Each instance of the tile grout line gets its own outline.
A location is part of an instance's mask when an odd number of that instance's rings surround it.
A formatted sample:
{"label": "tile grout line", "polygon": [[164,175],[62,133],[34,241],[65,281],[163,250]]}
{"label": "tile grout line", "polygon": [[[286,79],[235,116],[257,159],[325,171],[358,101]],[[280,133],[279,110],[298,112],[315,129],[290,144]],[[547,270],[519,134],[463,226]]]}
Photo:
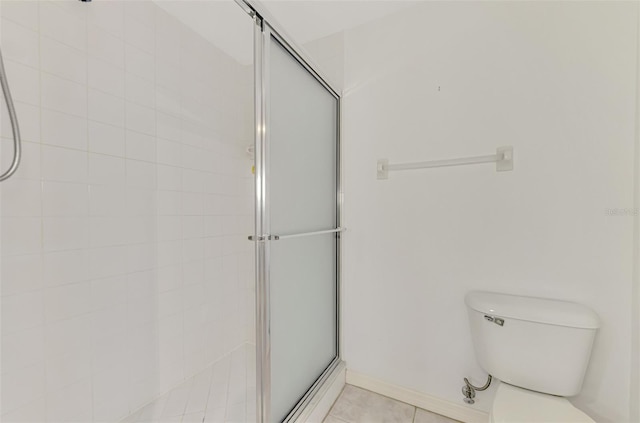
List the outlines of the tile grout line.
{"label": "tile grout line", "polygon": [[[43,289],[45,285],[44,276],[44,256],[45,252],[44,243],[44,177],[42,169],[43,158],[42,137],[42,76],[41,67],[42,60],[41,47],[41,13],[40,2],[36,4],[37,24],[37,28],[36,32],[38,49],[38,87],[39,91],[38,96],[38,104],[37,108],[38,112],[38,155],[39,165],[38,174],[40,202],[39,218],[40,222],[40,247],[39,245],[41,285]],[[46,357],[49,351],[47,340],[47,330],[49,325],[46,319],[46,310],[43,294],[41,307],[43,315],[42,320],[43,334],[42,332],[44,354],[43,361],[44,383],[46,387],[48,376],[46,361]],[[48,419],[50,409],[49,396],[46,388],[43,396],[44,420]],[[38,288],[32,292],[38,292],[42,288]]]}
{"label": "tile grout line", "polygon": [[[92,304],[90,316],[91,321],[90,330],[92,334],[90,344],[90,367],[91,411],[92,420],[96,420],[96,380],[95,368],[96,362],[94,348],[93,332],[95,325],[95,314],[97,313]],[[83,6],[83,15],[85,38],[84,64],[85,64],[85,93],[86,119],[89,115],[89,62],[89,36],[88,13]],[[81,183],[85,186],[86,193],[85,216],[90,216],[92,193],[89,174],[90,174],[89,163],[89,144],[90,132],[88,122],[85,129],[85,141],[84,145],[86,149],[84,153],[87,179]],[[87,229],[85,237],[86,246],[81,249],[85,250],[90,249],[90,230],[89,221],[87,221]],[[93,280],[88,280],[87,283],[89,289],[90,301],[93,302],[94,284]],[[43,180],[43,208],[44,206],[44,178]],[[41,111],[41,132],[42,130],[42,109]],[[88,270],[86,276],[90,276]],[[127,404],[127,410],[129,410],[129,404]],[[42,142],[42,133],[41,135],[41,144]],[[39,42],[43,41],[39,38]],[[44,155],[44,151],[40,154]],[[41,162],[44,160],[43,156]],[[40,66],[42,70],[41,62]]]}

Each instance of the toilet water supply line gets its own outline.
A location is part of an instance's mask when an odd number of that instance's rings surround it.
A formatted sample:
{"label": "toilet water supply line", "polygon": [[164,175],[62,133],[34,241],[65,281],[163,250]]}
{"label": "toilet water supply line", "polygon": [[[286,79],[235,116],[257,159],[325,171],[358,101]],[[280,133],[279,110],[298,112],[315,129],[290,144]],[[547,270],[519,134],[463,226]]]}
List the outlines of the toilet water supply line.
{"label": "toilet water supply line", "polygon": [[492,377],[489,373],[487,382],[481,387],[477,387],[470,383],[470,381],[466,377],[464,378],[465,386],[461,389],[464,396],[464,402],[468,404],[473,404],[475,403],[474,399],[476,394],[475,395],[475,391],[483,391],[487,389],[490,385],[492,381]]}
{"label": "toilet water supply line", "polygon": [[13,175],[16,171],[20,163],[21,155],[21,139],[17,117],[9,88],[1,52],[0,50],[0,84],[2,88],[10,119],[12,128],[13,138],[14,153],[12,162],[8,170],[0,175],[0,181],[4,181]]}

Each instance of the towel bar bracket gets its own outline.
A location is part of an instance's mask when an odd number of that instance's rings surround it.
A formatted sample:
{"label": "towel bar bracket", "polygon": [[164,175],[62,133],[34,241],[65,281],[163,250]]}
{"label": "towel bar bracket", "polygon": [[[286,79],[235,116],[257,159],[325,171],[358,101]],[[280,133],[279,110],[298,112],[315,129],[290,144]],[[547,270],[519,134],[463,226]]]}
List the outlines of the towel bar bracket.
{"label": "towel bar bracket", "polygon": [[513,171],[513,146],[506,146],[497,148],[497,155],[502,158],[496,161],[496,171]]}

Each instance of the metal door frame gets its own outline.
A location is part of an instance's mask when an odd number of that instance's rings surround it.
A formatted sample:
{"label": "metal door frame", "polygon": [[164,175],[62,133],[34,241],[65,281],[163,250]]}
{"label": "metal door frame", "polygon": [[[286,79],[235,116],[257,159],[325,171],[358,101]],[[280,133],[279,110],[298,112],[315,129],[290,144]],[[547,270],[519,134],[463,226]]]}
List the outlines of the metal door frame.
{"label": "metal door frame", "polygon": [[268,423],[271,412],[271,364],[270,321],[270,223],[267,181],[269,177],[268,160],[268,132],[266,127],[268,120],[270,39],[275,40],[289,52],[337,101],[336,118],[336,340],[336,356],[286,417],[283,422],[294,422],[302,414],[309,403],[322,389],[325,383],[341,364],[340,297],[341,271],[341,227],[342,197],[340,144],[341,120],[341,97],[338,92],[315,68],[312,63],[282,30],[274,28],[274,21],[258,2],[252,0],[235,0],[255,21],[254,29],[255,137],[255,201],[255,234],[250,238],[255,242],[256,280],[256,416],[258,423]]}

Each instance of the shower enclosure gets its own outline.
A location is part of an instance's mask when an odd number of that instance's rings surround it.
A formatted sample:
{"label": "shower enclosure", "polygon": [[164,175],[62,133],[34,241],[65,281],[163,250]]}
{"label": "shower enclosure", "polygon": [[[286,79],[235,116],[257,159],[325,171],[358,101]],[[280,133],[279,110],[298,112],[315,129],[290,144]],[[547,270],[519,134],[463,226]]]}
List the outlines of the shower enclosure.
{"label": "shower enclosure", "polygon": [[338,311],[340,236],[339,96],[300,55],[293,46],[253,9],[255,18],[256,114],[256,232],[251,238],[256,244],[258,388],[258,417],[260,421],[295,421],[339,362]]}
{"label": "shower enclosure", "polygon": [[[0,184],[1,418],[2,422],[293,421],[303,414],[339,363],[338,320],[339,232],[339,98],[257,4],[231,1],[5,0],[0,2],[2,52],[22,136],[22,160],[15,174]],[[3,106],[0,147],[1,169],[9,168],[14,151],[10,117]]]}

